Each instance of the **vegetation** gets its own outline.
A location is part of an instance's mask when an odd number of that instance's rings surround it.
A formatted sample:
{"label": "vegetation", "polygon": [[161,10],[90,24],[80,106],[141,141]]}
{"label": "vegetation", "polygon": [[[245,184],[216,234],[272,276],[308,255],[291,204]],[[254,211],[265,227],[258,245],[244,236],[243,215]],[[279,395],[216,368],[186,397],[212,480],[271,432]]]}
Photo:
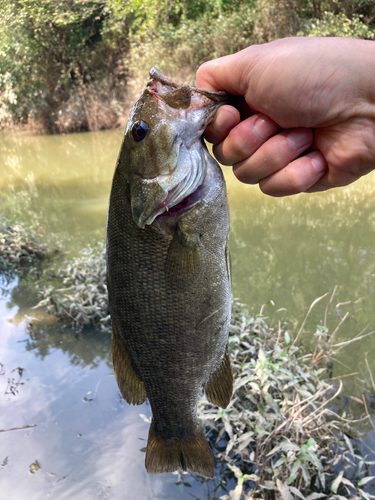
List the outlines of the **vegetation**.
{"label": "vegetation", "polygon": [[149,67],[154,64],[167,73],[188,83],[193,81],[196,68],[206,60],[237,51],[251,44],[260,43],[287,36],[346,36],[374,39],[375,5],[364,0],[222,0],[179,0],[172,2],[165,0],[4,0],[0,5],[0,127],[28,124],[53,133],[110,128],[123,124],[126,113],[146,80]]}
{"label": "vegetation", "polygon": [[40,283],[40,294],[42,299],[34,308],[46,306],[48,313],[53,314],[59,318],[64,318],[70,320],[75,330],[82,330],[85,325],[98,325],[102,331],[111,332],[111,328],[106,283],[106,268],[105,243],[100,241],[96,247],[89,246],[81,251],[79,256],[59,267],[50,281]]}
{"label": "vegetation", "polygon": [[30,265],[38,260],[40,261],[50,256],[58,250],[56,249],[52,250],[48,249],[46,245],[38,242],[37,232],[31,230],[27,230],[22,223],[12,223],[4,217],[0,215],[0,271],[4,271],[15,270],[21,266]]}
{"label": "vegetation", "polygon": [[[339,377],[329,379],[330,363],[325,363],[342,344],[332,342],[343,321],[339,319],[338,327],[330,334],[325,326],[319,325],[316,332],[316,348],[314,353],[306,354],[296,343],[298,332],[295,338],[288,330],[288,325],[280,323],[273,329],[262,314],[251,316],[243,305],[233,302],[229,347],[235,382],[233,399],[226,410],[210,405],[204,397],[200,402],[198,412],[222,463],[222,475],[231,470],[237,480],[237,486],[227,495],[219,497],[223,500],[253,499],[314,500],[325,497],[329,499],[368,499],[375,498],[368,489],[375,479],[370,470],[375,463],[367,459],[348,436],[359,438],[367,428],[359,426],[366,422],[369,429],[373,424],[365,400],[375,392],[371,371],[367,373],[368,385],[363,384],[363,401],[359,405],[337,410],[337,399],[343,391],[343,382]],[[334,296],[334,292],[326,308],[325,321]],[[350,345],[364,337],[359,336],[345,344]]]}
{"label": "vegetation", "polygon": [[[326,497],[330,499],[351,498],[368,500],[374,498],[369,489],[374,479],[371,469],[375,462],[369,461],[357,445],[361,436],[374,426],[369,411],[375,395],[374,378],[365,357],[365,372],[361,374],[357,387],[362,387],[362,398],[346,396],[350,403],[343,408],[338,401],[344,390],[345,379],[356,377],[358,373],[332,378],[332,366],[335,353],[375,332],[361,332],[349,341],[336,342],[337,333],[350,316],[349,312],[343,313],[346,307],[353,308],[352,301],[333,307],[336,288],[328,300],[327,293],[312,304],[302,325],[294,334],[287,322],[278,322],[275,328],[262,313],[252,316],[238,301],[233,303],[229,348],[235,381],[233,399],[226,410],[211,405],[204,397],[198,403],[198,413],[215,450],[224,488],[227,478],[237,478],[237,486],[222,500],[235,500],[255,498],[291,500],[299,498],[309,500]],[[44,282],[40,289],[41,301],[36,307],[46,306],[48,312],[71,322],[75,328],[83,329],[85,325],[95,325],[105,332],[111,331],[105,280],[105,244],[101,243],[96,246],[84,249],[78,257],[62,265],[54,278],[60,281],[52,283]],[[315,330],[315,352],[307,352],[300,345],[307,318],[314,306],[325,299],[326,303],[323,319]],[[338,317],[337,324],[330,333],[328,326],[328,316]]]}

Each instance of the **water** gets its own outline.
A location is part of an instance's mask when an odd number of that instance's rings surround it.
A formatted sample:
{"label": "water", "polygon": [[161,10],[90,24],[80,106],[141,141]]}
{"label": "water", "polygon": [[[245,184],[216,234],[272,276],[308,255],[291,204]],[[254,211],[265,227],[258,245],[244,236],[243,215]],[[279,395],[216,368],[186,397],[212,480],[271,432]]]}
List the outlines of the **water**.
{"label": "water", "polygon": [[[0,447],[0,485],[3,497],[11,500],[42,498],[122,499],[127,498],[158,499],[218,498],[226,492],[221,486],[220,475],[211,481],[196,480],[192,475],[148,476],[144,469],[144,452],[149,424],[139,416],[150,417],[149,406],[131,407],[121,400],[112,372],[109,337],[92,331],[76,334],[39,310],[30,309],[35,303],[33,283],[21,277],[10,276],[1,283],[0,302],[0,407]],[[225,169],[231,212],[231,246],[234,296],[246,303],[255,315],[262,307],[270,322],[288,319],[291,333],[299,325],[313,300],[339,286],[333,304],[365,298],[357,304],[341,306],[341,315],[349,310],[353,315],[338,333],[337,342],[348,340],[371,323],[375,330],[375,175],[368,176],[350,187],[325,193],[276,199],[263,196],[256,187],[242,185]],[[64,250],[74,256],[84,245],[104,239],[108,199],[114,167],[123,132],[106,132],[34,137],[22,134],[1,133],[0,138],[0,200],[2,211],[38,228],[42,238],[51,242],[62,241]],[[339,351],[334,361],[334,375],[356,372],[371,386],[370,376],[363,358],[368,351],[369,368],[375,373],[375,337],[370,337]],[[315,325],[323,320],[327,299],[315,307],[302,333],[307,348],[314,344]],[[345,395],[362,398],[362,387],[351,376],[346,380]],[[327,315],[331,332],[340,320],[332,307]],[[364,443],[370,450],[375,448],[375,432],[371,430]],[[41,468],[32,475],[28,470],[36,460]],[[375,415],[375,406],[370,402],[369,410]],[[26,425],[34,427],[11,431]]]}

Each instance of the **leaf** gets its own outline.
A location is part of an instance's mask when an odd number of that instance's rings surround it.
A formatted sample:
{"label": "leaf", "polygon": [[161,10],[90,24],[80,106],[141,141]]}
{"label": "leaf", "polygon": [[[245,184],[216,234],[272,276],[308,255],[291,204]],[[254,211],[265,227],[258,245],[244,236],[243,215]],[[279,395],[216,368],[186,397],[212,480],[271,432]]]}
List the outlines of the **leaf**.
{"label": "leaf", "polygon": [[306,500],[317,500],[318,498],[322,498],[327,496],[326,494],[322,493],[314,493],[316,492],[312,493],[306,497]]}
{"label": "leaf", "polygon": [[278,413],[280,412],[280,408],[279,407],[269,392],[262,391],[263,394],[268,405],[274,410]]}
{"label": "leaf", "polygon": [[272,481],[265,480],[263,486],[266,489],[272,490],[276,490],[277,489],[276,484]]}
{"label": "leaf", "polygon": [[237,479],[241,478],[243,475],[243,474],[240,468],[234,465],[232,465],[228,463],[228,466],[232,471],[235,475]]}
{"label": "leaf", "polygon": [[317,444],[315,440],[313,438],[309,438],[309,439],[307,443],[307,447],[309,447],[313,446]]}
{"label": "leaf", "polygon": [[323,472],[323,467],[321,462],[317,456],[313,451],[308,449],[305,453],[306,458],[313,463],[318,470],[319,472]]}
{"label": "leaf", "polygon": [[259,348],[258,355],[258,360],[262,363],[264,363],[267,359],[267,358],[262,348]]}
{"label": "leaf", "polygon": [[301,460],[299,459],[297,459],[294,463],[292,467],[291,473],[289,479],[288,477],[288,482],[290,483],[294,481],[297,475],[299,469],[301,465]]}
{"label": "leaf", "polygon": [[277,487],[281,495],[283,500],[293,500],[293,497],[288,486],[285,484],[279,479],[276,480]]}
{"label": "leaf", "polygon": [[297,444],[286,441],[282,441],[284,442],[280,443],[280,449],[284,451],[300,451],[300,447]]}
{"label": "leaf", "polygon": [[235,489],[231,491],[230,492],[230,500],[240,500],[240,499],[242,495],[243,487],[242,483],[238,483]]}
{"label": "leaf", "polygon": [[288,332],[286,331],[284,335],[285,341],[287,346],[288,345],[290,344],[290,336]]}
{"label": "leaf", "polygon": [[305,496],[296,488],[292,486],[289,486],[290,491],[296,495],[303,500],[305,500]]}
{"label": "leaf", "polygon": [[350,451],[353,456],[355,455],[354,452],[351,441],[344,432],[343,434],[344,438],[347,445]]}
{"label": "leaf", "polygon": [[225,418],[224,421],[224,426],[225,430],[232,440],[233,436],[233,429],[229,421]]}
{"label": "leaf", "polygon": [[260,478],[257,474],[246,474],[243,476],[243,480],[248,480],[250,481],[257,482],[261,479]]}
{"label": "leaf", "polygon": [[302,472],[304,479],[307,485],[308,484],[311,482],[311,476],[307,467],[305,466],[307,465],[302,464],[301,467]]}
{"label": "leaf", "polygon": [[375,478],[375,476],[368,476],[363,478],[358,482],[358,486],[364,486],[366,484],[371,480]]}
{"label": "leaf", "polygon": [[246,433],[248,434],[252,434],[245,439],[237,446],[237,451],[240,452],[244,450],[249,444],[251,442],[255,440],[252,438],[253,432]]}
{"label": "leaf", "polygon": [[243,378],[239,379],[238,379],[234,386],[234,392],[249,382],[254,379],[254,376],[252,375],[250,375]]}
{"label": "leaf", "polygon": [[287,459],[285,456],[283,456],[277,460],[275,464],[273,464],[273,468],[275,469],[279,467],[284,464]]}
{"label": "leaf", "polygon": [[353,488],[354,489],[355,487],[352,482],[344,477],[342,479],[342,483]]}
{"label": "leaf", "polygon": [[331,490],[333,493],[337,493],[338,488],[342,481],[343,475],[344,475],[344,471],[342,470],[337,477],[333,482],[331,485]]}

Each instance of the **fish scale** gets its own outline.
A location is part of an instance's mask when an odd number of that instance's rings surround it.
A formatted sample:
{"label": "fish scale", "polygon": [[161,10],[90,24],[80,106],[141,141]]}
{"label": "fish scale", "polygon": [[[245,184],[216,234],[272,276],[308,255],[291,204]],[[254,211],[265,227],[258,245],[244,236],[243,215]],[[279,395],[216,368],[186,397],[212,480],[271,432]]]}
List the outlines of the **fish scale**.
{"label": "fish scale", "polygon": [[[107,281],[113,329],[112,350],[116,379],[123,397],[131,404],[141,404],[148,398],[153,413],[146,453],[146,467],[149,473],[160,473],[183,469],[213,478],[214,461],[196,414],[197,401],[203,388],[210,402],[225,407],[229,403],[233,388],[233,379],[227,351],[231,301],[228,254],[229,213],[224,179],[220,168],[207,151],[201,138],[202,130],[225,99],[222,94],[205,92],[170,81],[156,70],[150,70],[151,80],[134,107],[130,117],[118,159],[111,192],[107,229]],[[192,185],[193,193],[182,191],[188,197],[184,204],[177,195],[175,211],[160,213],[163,201],[155,180],[165,169],[164,163],[170,165],[171,160],[167,153],[176,142],[176,134],[182,143],[184,135],[189,138],[189,149],[184,145],[184,168],[190,168],[187,154],[194,149],[194,168],[204,169],[195,177],[201,185]],[[163,182],[171,191],[174,187],[163,175]],[[189,94],[194,96],[194,101],[187,107]],[[180,104],[186,112],[178,113]],[[183,86],[183,99],[178,93]],[[159,152],[154,152],[159,142]],[[155,184],[147,183],[148,178]]]}

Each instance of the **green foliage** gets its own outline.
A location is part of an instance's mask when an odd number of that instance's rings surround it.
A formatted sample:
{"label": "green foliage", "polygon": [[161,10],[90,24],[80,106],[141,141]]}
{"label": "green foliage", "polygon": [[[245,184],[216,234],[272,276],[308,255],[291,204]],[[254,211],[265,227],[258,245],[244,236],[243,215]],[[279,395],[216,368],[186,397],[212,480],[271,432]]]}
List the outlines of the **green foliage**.
{"label": "green foliage", "polygon": [[321,19],[312,19],[306,22],[301,31],[301,34],[309,36],[334,36],[369,39],[373,40],[375,37],[375,30],[366,24],[364,16],[355,14],[350,19],[343,13],[334,14],[333,12],[324,12]]}
{"label": "green foliage", "polygon": [[[113,57],[108,57],[108,52],[116,52],[121,39],[120,32],[114,28],[110,11],[106,3],[99,0],[91,0],[83,2],[79,0],[21,0],[13,2],[7,0],[0,4],[0,87],[1,95],[0,121],[11,119],[22,122],[38,114],[48,116],[60,103],[68,98],[72,87],[86,85],[95,79],[104,79],[113,64]],[[103,52],[107,52],[107,58],[102,57]]]}
{"label": "green foliage", "polygon": [[[364,338],[360,334],[346,342],[337,344],[331,343],[343,321],[330,333],[327,326],[318,325],[316,333],[316,347],[313,353],[307,353],[295,344],[302,329],[294,333],[285,322],[278,321],[278,328],[273,328],[262,314],[250,315],[243,305],[233,301],[229,334],[229,351],[234,377],[234,393],[230,404],[224,409],[211,405],[203,396],[198,404],[198,412],[220,461],[220,475],[225,486],[226,478],[234,476],[238,484],[229,496],[220,496],[224,500],[259,498],[270,500],[277,498],[314,500],[323,496],[330,500],[341,498],[373,498],[366,493],[367,486],[373,478],[369,469],[375,464],[362,456],[356,446],[369,427],[363,427],[370,419],[368,412],[348,403],[340,411],[335,405],[344,387],[342,381],[328,380],[324,360],[330,359],[337,348],[346,347]],[[88,325],[95,326],[103,332],[111,331],[106,284],[105,243],[101,242],[96,246],[83,249],[79,256],[70,261],[60,262],[55,273],[49,273],[55,284],[39,279],[39,294],[42,299],[35,308],[46,306],[49,313],[72,322],[75,328],[81,329]],[[325,318],[337,289],[335,289],[326,307]],[[372,386],[374,389],[374,379],[365,356]],[[348,435],[356,437],[356,441],[348,439]],[[358,380],[365,389],[366,382]]]}
{"label": "green foliage", "polygon": [[172,76],[182,74],[191,81],[198,65],[207,60],[238,51],[251,44],[267,42],[280,37],[301,35],[312,36],[341,36],[375,39],[375,5],[363,0],[175,0],[18,0],[4,0],[0,4],[0,126],[33,120],[39,121],[48,131],[63,132],[109,128],[119,123],[126,107],[126,86],[129,78],[139,77],[146,78],[148,69],[153,64]]}

